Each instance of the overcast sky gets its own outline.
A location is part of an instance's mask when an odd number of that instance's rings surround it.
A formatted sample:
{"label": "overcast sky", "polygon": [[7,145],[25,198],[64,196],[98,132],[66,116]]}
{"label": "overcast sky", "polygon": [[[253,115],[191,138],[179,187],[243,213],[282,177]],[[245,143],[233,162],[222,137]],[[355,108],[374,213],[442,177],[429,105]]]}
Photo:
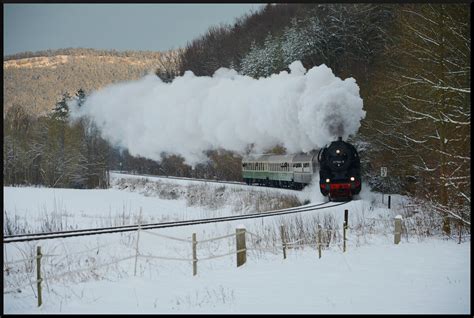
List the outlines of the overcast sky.
{"label": "overcast sky", "polygon": [[252,10],[256,11],[264,4],[240,4],[4,4],[4,56],[20,52],[75,47],[103,49],[163,51],[185,46],[187,42],[202,34],[212,25],[217,25],[221,23],[233,23],[236,18]]}

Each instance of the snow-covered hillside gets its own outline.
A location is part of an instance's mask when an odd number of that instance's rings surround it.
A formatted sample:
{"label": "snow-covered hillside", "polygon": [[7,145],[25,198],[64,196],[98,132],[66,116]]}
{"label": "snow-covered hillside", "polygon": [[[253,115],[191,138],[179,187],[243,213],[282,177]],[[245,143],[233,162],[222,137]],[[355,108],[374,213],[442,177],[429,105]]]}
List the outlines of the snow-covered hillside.
{"label": "snow-covered hillside", "polygon": [[[470,313],[470,241],[461,244],[437,237],[425,238],[406,232],[399,245],[393,244],[393,217],[399,214],[405,215],[406,198],[394,195],[390,211],[381,202],[381,196],[365,189],[360,198],[340,207],[291,215],[144,231],[77,237],[33,242],[4,244],[4,313],[410,313]],[[147,178],[113,174],[113,188],[105,190],[84,190],[4,187],[4,234],[8,225],[10,231],[46,231],[166,221],[251,213],[261,208],[273,200],[272,206],[278,206],[278,201],[293,202],[309,200],[313,203],[324,200],[314,187],[301,192],[296,191],[176,180]],[[236,268],[235,236],[204,242],[209,239],[232,234],[242,225],[246,228],[247,260],[246,265]],[[37,308],[36,289],[36,269],[32,261],[12,262],[33,257],[39,244],[45,256],[42,260],[43,290],[43,306]],[[318,222],[330,233],[331,241],[323,248],[321,259],[313,244]],[[287,250],[287,258],[283,259],[279,230],[282,223],[287,230],[288,240],[312,245]],[[342,225],[344,209],[349,209],[349,224],[347,252],[342,251]],[[197,275],[193,276],[191,236],[195,232],[197,239]]]}

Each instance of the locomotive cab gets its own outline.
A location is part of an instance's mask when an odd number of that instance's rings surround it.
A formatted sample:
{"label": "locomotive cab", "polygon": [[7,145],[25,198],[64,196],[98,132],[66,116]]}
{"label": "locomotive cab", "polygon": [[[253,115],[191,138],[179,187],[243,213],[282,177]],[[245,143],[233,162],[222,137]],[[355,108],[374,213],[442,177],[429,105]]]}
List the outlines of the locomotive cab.
{"label": "locomotive cab", "polygon": [[330,200],[347,199],[351,199],[353,195],[359,194],[361,189],[360,168],[360,160],[357,152],[354,146],[344,141],[339,137],[337,141],[332,142],[329,146],[321,149],[318,155],[318,160],[320,164],[320,191],[324,196],[328,196]]}

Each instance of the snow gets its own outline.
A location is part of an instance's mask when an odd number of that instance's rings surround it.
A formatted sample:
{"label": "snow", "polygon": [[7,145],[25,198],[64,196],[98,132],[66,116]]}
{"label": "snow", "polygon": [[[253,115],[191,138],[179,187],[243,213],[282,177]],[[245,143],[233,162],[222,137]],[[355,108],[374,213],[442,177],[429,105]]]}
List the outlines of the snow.
{"label": "snow", "polygon": [[[43,285],[43,306],[37,307],[36,288],[22,288],[20,293],[4,293],[4,313],[320,313],[382,313],[463,314],[470,313],[470,242],[459,244],[455,241],[436,238],[403,237],[399,245],[393,244],[393,225],[379,229],[373,233],[359,233],[355,227],[361,219],[385,219],[392,224],[395,216],[400,215],[401,196],[393,196],[391,211],[381,205],[379,196],[365,189],[360,199],[332,209],[302,213],[298,216],[292,215],[144,231],[139,231],[139,254],[190,260],[192,256],[192,232],[197,236],[197,276],[192,275],[192,262],[141,257],[137,261],[137,273],[134,277],[137,232],[131,232],[57,239],[30,243],[4,244],[4,262],[22,259],[35,253],[37,245],[41,245],[43,253],[57,255],[42,259],[42,271],[46,281]],[[66,218],[68,226],[83,228],[137,220],[141,210],[145,221],[208,217],[235,213],[230,205],[220,210],[187,205],[184,199],[168,200],[141,194],[139,189],[84,190],[4,187],[4,210],[12,220],[16,214],[20,223],[37,230],[45,220],[44,215]],[[247,248],[271,247],[271,228],[278,234],[280,224],[286,224],[298,217],[307,222],[319,214],[322,218],[320,222],[324,227],[324,216],[332,215],[342,233],[343,209],[349,209],[349,224],[347,252],[343,253],[339,240],[324,250],[319,260],[316,248],[307,246],[302,249],[287,249],[287,258],[283,259],[281,248],[276,246],[267,251],[248,250],[246,265],[236,268],[236,253],[219,258],[203,259],[213,255],[219,255],[235,251],[235,236],[209,242],[203,240],[234,233],[239,226],[247,229]],[[24,263],[11,268],[9,273],[4,272],[5,290],[27,284]],[[106,264],[128,256],[133,258],[111,265],[72,274],[55,280],[47,278],[81,269]],[[263,243],[252,239],[252,233],[262,237]],[[186,241],[172,240],[158,235],[172,236]],[[27,276],[35,280],[35,266]],[[170,187],[179,181],[168,179]]]}

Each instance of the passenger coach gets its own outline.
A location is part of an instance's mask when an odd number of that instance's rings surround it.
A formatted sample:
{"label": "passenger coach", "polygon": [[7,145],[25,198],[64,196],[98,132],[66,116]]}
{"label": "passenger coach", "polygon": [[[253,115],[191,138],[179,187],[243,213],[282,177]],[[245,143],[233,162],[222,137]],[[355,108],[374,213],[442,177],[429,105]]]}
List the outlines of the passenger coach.
{"label": "passenger coach", "polygon": [[317,170],[315,154],[280,155],[266,155],[256,155],[244,157],[242,161],[242,174],[244,182],[248,184],[256,184],[268,186],[283,187],[297,189],[301,189],[306,185],[310,183],[313,175]]}

